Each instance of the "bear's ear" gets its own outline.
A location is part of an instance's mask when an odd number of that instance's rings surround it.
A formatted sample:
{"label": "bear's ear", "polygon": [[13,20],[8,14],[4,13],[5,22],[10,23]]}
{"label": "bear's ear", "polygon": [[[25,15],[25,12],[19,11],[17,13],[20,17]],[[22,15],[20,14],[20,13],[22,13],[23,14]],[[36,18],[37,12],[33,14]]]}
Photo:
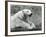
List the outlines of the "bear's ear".
{"label": "bear's ear", "polygon": [[32,16],[32,12],[29,16],[30,18]]}

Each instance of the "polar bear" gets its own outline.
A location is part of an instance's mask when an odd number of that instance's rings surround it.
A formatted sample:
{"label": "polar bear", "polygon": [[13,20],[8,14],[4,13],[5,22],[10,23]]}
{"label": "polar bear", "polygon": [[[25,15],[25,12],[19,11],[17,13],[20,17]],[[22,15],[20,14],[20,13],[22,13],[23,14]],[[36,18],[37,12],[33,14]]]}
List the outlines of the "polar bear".
{"label": "polar bear", "polygon": [[30,23],[29,16],[33,15],[32,14],[31,10],[27,9],[22,9],[24,10],[19,11],[15,14],[12,16],[11,17],[11,29],[14,29],[16,27],[21,27],[29,29],[31,29],[35,28],[35,26],[33,22],[31,22]]}

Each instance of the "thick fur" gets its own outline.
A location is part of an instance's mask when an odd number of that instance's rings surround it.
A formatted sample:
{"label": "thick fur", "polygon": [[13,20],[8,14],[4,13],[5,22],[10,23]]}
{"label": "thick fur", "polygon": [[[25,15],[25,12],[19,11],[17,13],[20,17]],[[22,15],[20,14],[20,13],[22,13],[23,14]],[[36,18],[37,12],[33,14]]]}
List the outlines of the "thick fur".
{"label": "thick fur", "polygon": [[23,27],[24,28],[31,29],[35,28],[35,27],[34,23],[30,22],[29,19],[29,15],[32,13],[31,10],[27,9],[23,9],[25,10],[22,10],[18,12],[12,16],[11,17],[11,29],[14,29],[16,27]]}

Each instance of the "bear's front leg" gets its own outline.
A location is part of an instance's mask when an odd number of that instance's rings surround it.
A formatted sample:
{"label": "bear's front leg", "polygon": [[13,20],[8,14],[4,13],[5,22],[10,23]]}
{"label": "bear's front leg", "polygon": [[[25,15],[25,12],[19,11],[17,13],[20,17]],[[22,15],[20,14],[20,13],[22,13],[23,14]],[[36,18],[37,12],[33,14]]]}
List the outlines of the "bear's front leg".
{"label": "bear's front leg", "polygon": [[27,19],[27,23],[29,23],[29,27],[27,28],[31,29],[35,28],[35,24],[34,23],[30,21],[30,17],[27,17],[26,21]]}

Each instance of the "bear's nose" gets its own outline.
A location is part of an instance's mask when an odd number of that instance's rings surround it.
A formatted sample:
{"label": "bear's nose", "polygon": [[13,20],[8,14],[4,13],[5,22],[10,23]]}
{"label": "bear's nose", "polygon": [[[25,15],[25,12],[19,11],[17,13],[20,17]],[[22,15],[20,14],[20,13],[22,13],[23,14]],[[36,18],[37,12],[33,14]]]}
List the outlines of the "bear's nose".
{"label": "bear's nose", "polygon": [[30,18],[32,16],[32,12],[29,16]]}

